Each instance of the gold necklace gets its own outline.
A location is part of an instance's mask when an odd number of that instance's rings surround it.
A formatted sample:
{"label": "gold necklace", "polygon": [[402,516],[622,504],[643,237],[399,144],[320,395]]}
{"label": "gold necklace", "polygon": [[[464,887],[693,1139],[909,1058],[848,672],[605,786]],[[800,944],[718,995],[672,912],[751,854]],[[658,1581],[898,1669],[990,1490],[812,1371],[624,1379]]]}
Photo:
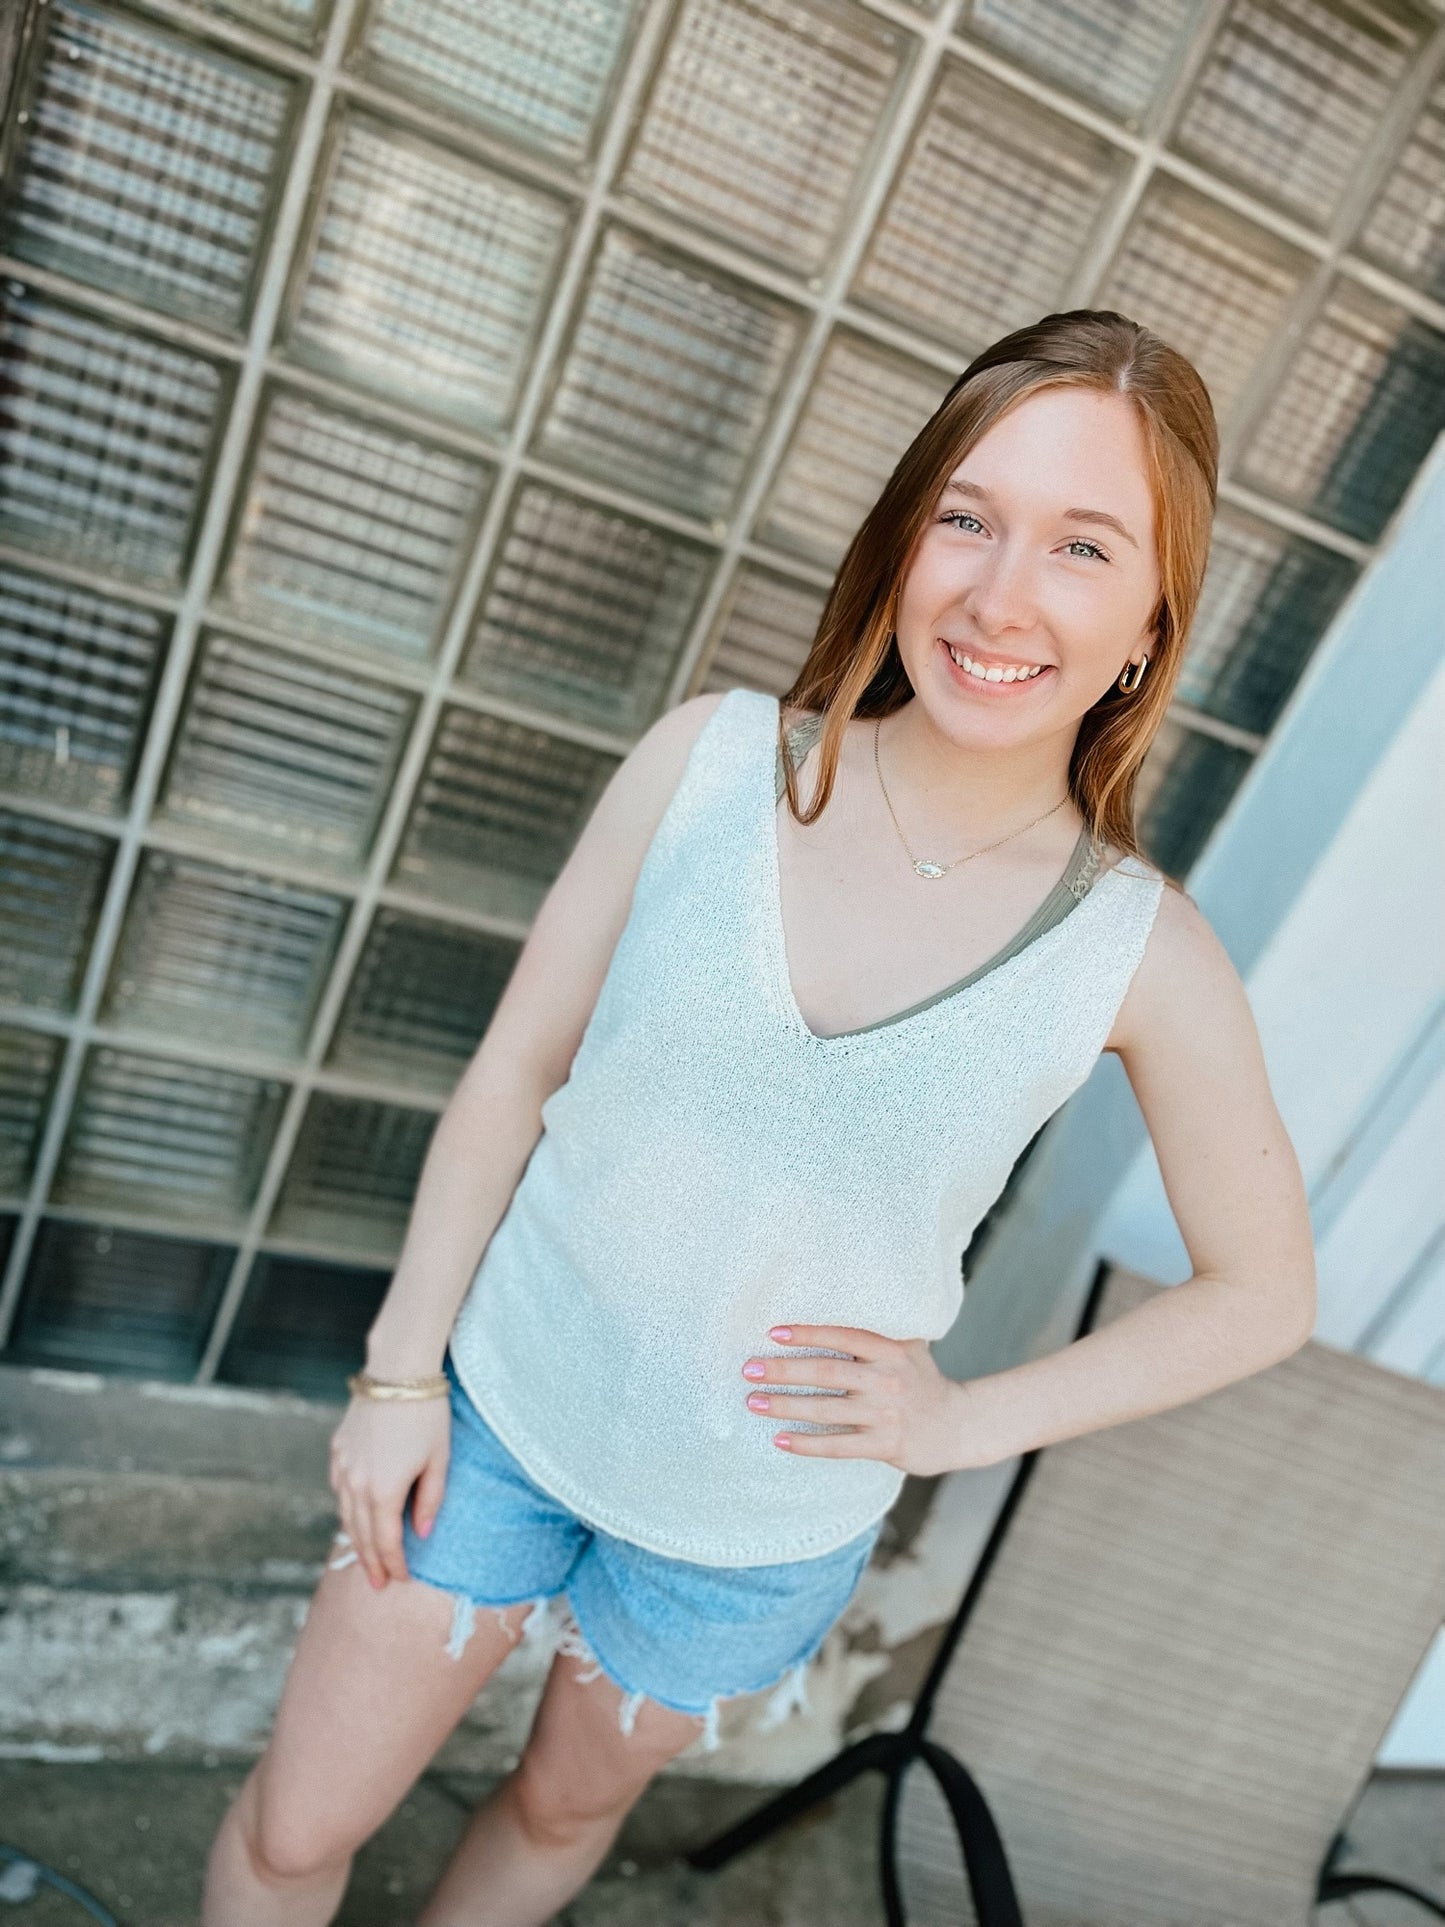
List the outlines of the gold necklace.
{"label": "gold necklace", "polygon": [[916,874],[925,878],[943,877],[960,864],[999,846],[1061,808],[1070,799],[1067,795],[1056,804],[1017,830],[946,865],[931,859],[915,857],[908,844],[893,808],[882,774],[878,751],[880,718],[875,718],[874,744],[875,765],[884,799],[901,842]]}

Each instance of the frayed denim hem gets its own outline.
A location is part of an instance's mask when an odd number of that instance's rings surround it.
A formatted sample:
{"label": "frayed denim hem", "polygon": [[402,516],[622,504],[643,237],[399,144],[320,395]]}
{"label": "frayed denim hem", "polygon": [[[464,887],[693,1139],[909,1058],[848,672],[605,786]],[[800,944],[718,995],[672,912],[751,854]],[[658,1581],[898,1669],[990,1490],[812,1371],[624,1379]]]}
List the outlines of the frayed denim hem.
{"label": "frayed denim hem", "polygon": [[[478,1600],[462,1590],[448,1587],[421,1574],[410,1574],[414,1578],[453,1600],[453,1614],[445,1649],[449,1658],[460,1660],[475,1629],[477,1612],[484,1611],[496,1613],[499,1624],[514,1646],[539,1638],[545,1632],[550,1602],[560,1596],[561,1590],[499,1602]],[[358,1556],[345,1532],[337,1532],[334,1543],[339,1553],[327,1562],[330,1570],[341,1570],[357,1562]],[[529,1610],[518,1629],[509,1625],[504,1615],[518,1605],[529,1603]]]}
{"label": "frayed denim hem", "polygon": [[807,1711],[806,1669],[826,1641],[826,1632],[803,1657],[791,1664],[777,1681],[731,1693],[713,1695],[704,1710],[681,1706],[627,1685],[605,1667],[579,1625],[569,1601],[556,1647],[557,1653],[581,1660],[586,1670],[577,1673],[578,1682],[588,1683],[605,1676],[621,1695],[618,1711],[619,1727],[625,1736],[631,1736],[643,1699],[650,1698],[661,1707],[701,1722],[703,1750],[716,1751],[720,1744],[720,1703],[773,1688],[759,1725],[763,1731],[780,1725],[794,1710]]}
{"label": "frayed denim hem", "polygon": [[[446,1650],[449,1657],[459,1661],[475,1628],[477,1612],[485,1611],[495,1614],[502,1629],[508,1636],[514,1647],[524,1642],[538,1639],[545,1633],[549,1603],[557,1594],[544,1594],[503,1602],[477,1601],[464,1592],[441,1586],[435,1587],[453,1599],[453,1615]],[[516,1606],[528,1602],[529,1609],[520,1626],[515,1630],[506,1622],[505,1614]],[[423,1577],[421,1583],[437,1585]]]}
{"label": "frayed denim hem", "polygon": [[[826,1642],[826,1632],[773,1683],[712,1696],[704,1710],[680,1706],[620,1681],[605,1667],[582,1630],[569,1600],[555,1631],[554,1652],[580,1660],[584,1669],[575,1676],[583,1684],[604,1676],[619,1692],[618,1721],[623,1736],[632,1737],[643,1699],[701,1722],[703,1750],[716,1751],[720,1745],[720,1709],[721,1703],[772,1689],[758,1726],[767,1732],[782,1724],[792,1713],[809,1711],[806,1670]],[[412,1575],[453,1600],[453,1614],[445,1651],[451,1659],[460,1660],[474,1631],[478,1611],[493,1612],[514,1645],[541,1639],[547,1630],[550,1604],[566,1594],[565,1586],[547,1594],[529,1595],[503,1602],[477,1600],[465,1592],[418,1575]],[[337,1533],[338,1556],[327,1562],[332,1570],[341,1570],[358,1560],[347,1534]],[[503,1615],[524,1602],[530,1607],[519,1628],[513,1630]]]}

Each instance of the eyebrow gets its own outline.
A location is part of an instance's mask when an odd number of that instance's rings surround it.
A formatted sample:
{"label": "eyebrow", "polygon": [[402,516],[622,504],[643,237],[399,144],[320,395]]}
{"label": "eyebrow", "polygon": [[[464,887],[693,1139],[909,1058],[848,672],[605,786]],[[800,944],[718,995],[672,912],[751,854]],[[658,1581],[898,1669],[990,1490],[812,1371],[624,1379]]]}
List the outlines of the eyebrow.
{"label": "eyebrow", "polygon": [[[1063,512],[1062,519],[1103,525],[1113,529],[1137,549],[1139,545],[1136,539],[1118,518],[1103,510],[1080,508],[1072,508]],[[945,485],[944,494],[951,492],[973,499],[989,501],[994,500],[990,491],[978,484],[951,478]]]}

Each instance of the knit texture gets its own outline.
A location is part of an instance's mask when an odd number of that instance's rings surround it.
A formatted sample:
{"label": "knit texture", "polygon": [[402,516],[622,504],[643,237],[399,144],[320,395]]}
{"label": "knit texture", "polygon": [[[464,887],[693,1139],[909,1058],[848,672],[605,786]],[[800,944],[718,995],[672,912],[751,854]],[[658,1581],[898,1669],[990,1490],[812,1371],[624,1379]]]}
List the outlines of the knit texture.
{"label": "knit texture", "polygon": [[493,1428],[534,1479],[587,1521],[649,1550],[706,1564],[750,1567],[834,1551],[889,1510],[904,1476],[880,1460],[793,1457],[771,1444],[780,1421],[745,1409],[747,1357],[798,1355],[766,1337],[776,1323],[838,1324],[902,1338],[940,1338],[961,1309],[961,1253],[1030,1138],[1091,1072],[1143,951],[1165,885],[1159,872],[1131,857],[1104,872],[1068,917],[967,987],[894,1023],[829,1038],[809,1031],[790,989],[781,921],[774,781],[778,700],[738,687],[708,717],[645,856],[627,920],[567,1079],[542,1105],[543,1131],[480,1264],[451,1336],[459,1379]]}

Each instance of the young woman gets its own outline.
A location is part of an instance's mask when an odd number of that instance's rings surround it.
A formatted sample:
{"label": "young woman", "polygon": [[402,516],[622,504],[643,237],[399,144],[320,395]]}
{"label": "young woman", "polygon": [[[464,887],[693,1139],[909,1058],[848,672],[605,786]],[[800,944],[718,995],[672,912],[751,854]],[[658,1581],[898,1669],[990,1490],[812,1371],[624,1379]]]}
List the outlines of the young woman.
{"label": "young woman", "polygon": [[[1134,779],[1174,688],[1208,553],[1218,453],[1212,407],[1194,368],[1146,330],[1111,312],[1071,311],[1011,334],[972,362],[898,464],[842,563],[808,659],[783,704],[748,688],[685,700],[653,725],[619,767],[540,911],[483,1042],[435,1131],[401,1257],[332,1450],[343,1533],[302,1632],[269,1747],[221,1828],[208,1868],[208,1927],[307,1927],[333,1918],[354,1849],[385,1819],[518,1638],[549,1620],[561,1637],[522,1761],[474,1818],[422,1919],[425,1927],[538,1927],[586,1882],[651,1775],[715,1724],[719,1699],[769,1688],[781,1713],[850,1596],[904,1475],[978,1466],[1180,1404],[1285,1358],[1314,1326],[1314,1262],[1301,1172],[1273,1101],[1241,981],[1193,901],[1140,856],[1131,821]],[[961,1383],[943,1378],[929,1351],[960,1308],[960,1255],[1022,1149],[1105,1051],[1119,1054],[1142,1108],[1194,1270],[1189,1281],[1050,1356]]]}

